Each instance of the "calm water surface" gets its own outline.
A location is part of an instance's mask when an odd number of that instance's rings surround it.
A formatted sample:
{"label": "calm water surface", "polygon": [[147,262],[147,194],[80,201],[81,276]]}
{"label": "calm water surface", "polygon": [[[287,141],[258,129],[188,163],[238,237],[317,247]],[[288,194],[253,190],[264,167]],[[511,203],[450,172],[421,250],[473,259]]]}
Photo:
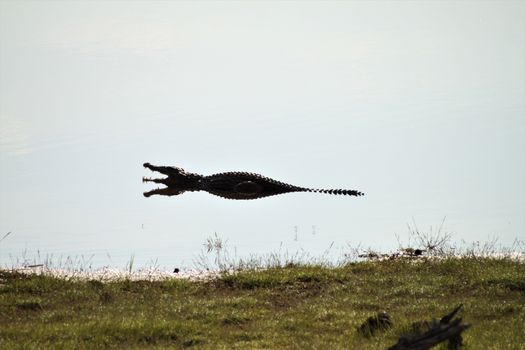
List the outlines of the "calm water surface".
{"label": "calm water surface", "polygon": [[[0,244],[0,265],[11,266],[27,261],[39,263],[48,258],[59,266],[67,257],[95,268],[108,265],[123,267],[132,259],[136,266],[191,267],[205,248],[206,239],[216,234],[227,242],[230,253],[242,257],[272,253],[308,255],[338,259],[353,246],[385,250],[397,248],[397,234],[406,242],[407,224],[415,220],[421,230],[435,230],[446,215],[444,229],[457,242],[485,241],[497,237],[503,246],[525,237],[525,12],[524,2],[422,3],[389,2],[277,3],[90,3],[1,2],[0,11],[0,237],[11,232]],[[141,167],[143,162],[176,166],[202,174],[230,171],[251,171],[300,186],[357,189],[367,194],[360,198],[298,193],[251,201],[230,201],[202,193],[187,193],[174,198],[142,197],[142,192],[152,187],[141,182],[142,176],[151,174]]]}

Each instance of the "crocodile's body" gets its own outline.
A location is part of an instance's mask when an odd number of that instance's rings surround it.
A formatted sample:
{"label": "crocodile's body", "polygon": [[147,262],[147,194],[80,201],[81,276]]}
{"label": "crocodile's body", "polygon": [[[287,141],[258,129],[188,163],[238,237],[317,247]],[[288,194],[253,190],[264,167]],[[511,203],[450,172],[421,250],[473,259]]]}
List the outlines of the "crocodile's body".
{"label": "crocodile's body", "polygon": [[245,172],[228,172],[205,176],[184,171],[184,169],[176,167],[155,166],[145,162],[144,166],[150,170],[159,172],[168,176],[167,178],[157,179],[143,178],[143,182],[152,182],[164,184],[165,188],[160,188],[144,193],[144,196],[159,195],[171,196],[181,194],[187,191],[205,191],[224,198],[244,200],[261,198],[291,192],[314,192],[355,196],[360,196],[364,194],[354,190],[331,190],[304,188],[284,183],[258,174]]}

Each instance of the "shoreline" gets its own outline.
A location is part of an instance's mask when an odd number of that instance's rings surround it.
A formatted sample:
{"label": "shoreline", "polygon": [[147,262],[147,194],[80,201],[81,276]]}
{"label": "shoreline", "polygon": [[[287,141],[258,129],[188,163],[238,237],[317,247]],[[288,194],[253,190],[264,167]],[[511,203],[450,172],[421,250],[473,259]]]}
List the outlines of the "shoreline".
{"label": "shoreline", "polygon": [[[8,267],[0,267],[0,271],[13,272],[20,273],[26,275],[38,275],[70,280],[96,280],[102,282],[116,282],[124,280],[137,281],[163,281],[171,279],[183,279],[191,281],[206,281],[214,279],[226,273],[231,273],[246,270],[264,270],[275,266],[264,266],[248,268],[212,269],[205,269],[189,268],[172,271],[164,270],[158,267],[145,267],[131,270],[124,268],[105,266],[95,269],[54,268],[43,264],[32,265]],[[483,259],[508,260],[520,263],[525,263],[525,252],[517,252],[495,253],[474,255],[466,254],[451,255],[447,254],[442,256],[438,255],[426,255],[416,256],[399,252],[391,254],[375,254],[363,255],[357,260],[347,262],[350,263],[383,262],[395,260],[403,260],[416,263],[430,260],[463,259]],[[295,262],[300,265],[325,265],[321,263]],[[337,264],[327,264],[325,267],[338,268]]]}

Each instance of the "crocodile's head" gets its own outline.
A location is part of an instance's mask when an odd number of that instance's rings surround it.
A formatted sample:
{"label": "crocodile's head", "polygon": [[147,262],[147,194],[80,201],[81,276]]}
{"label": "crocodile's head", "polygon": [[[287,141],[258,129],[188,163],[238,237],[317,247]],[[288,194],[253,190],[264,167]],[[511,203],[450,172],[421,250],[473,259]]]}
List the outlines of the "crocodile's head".
{"label": "crocodile's head", "polygon": [[151,178],[143,177],[142,182],[152,182],[165,185],[167,187],[159,188],[142,193],[145,197],[149,197],[152,195],[159,195],[172,196],[181,194],[186,191],[194,191],[199,190],[199,180],[203,177],[200,175],[191,173],[187,173],[184,169],[177,167],[155,166],[148,163],[144,163],[143,166],[153,171],[166,175],[168,176],[164,178]]}

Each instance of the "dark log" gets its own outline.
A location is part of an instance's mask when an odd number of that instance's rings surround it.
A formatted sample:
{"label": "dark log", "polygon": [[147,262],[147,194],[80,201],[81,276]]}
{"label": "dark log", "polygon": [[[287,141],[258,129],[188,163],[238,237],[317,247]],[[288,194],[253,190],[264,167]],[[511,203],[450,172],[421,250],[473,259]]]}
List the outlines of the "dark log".
{"label": "dark log", "polygon": [[[448,314],[442,317],[439,322],[435,319],[430,322],[418,322],[413,324],[414,332],[401,336],[396,344],[387,349],[390,350],[424,350],[429,349],[444,341],[448,341],[448,350],[458,350],[462,345],[462,338],[461,333],[470,327],[470,324],[461,323],[461,318],[454,318],[463,305],[460,305]],[[421,328],[428,328],[424,333]]]}

